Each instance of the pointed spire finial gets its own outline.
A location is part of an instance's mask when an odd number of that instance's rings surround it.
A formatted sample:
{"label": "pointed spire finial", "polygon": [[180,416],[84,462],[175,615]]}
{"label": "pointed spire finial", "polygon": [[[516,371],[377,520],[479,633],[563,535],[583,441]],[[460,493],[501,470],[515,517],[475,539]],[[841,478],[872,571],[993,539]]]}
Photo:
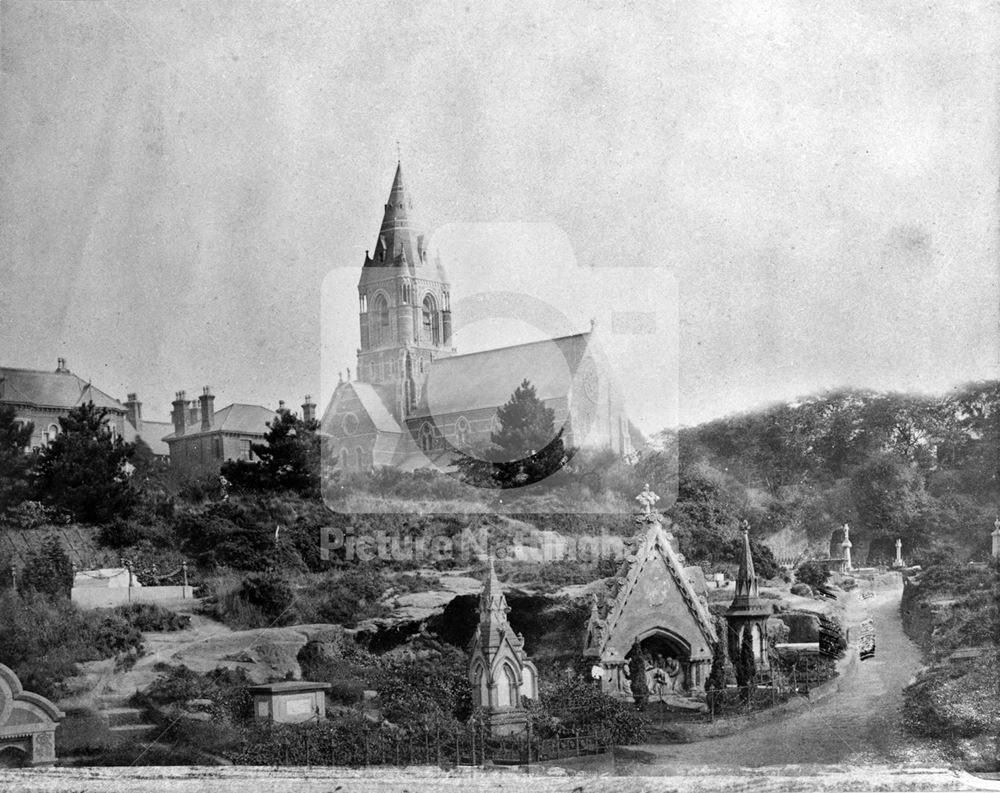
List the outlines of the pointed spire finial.
{"label": "pointed spire finial", "polygon": [[396,140],[397,156],[397,165],[401,164],[401,152],[400,143],[398,139]]}

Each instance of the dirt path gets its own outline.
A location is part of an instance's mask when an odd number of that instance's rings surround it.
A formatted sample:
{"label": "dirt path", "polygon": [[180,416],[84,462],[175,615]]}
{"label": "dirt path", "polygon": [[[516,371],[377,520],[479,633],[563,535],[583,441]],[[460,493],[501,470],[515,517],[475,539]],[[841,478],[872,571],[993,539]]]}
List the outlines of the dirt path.
{"label": "dirt path", "polygon": [[[875,619],[877,650],[875,658],[857,664],[856,671],[843,680],[839,692],[805,709],[727,737],[688,744],[646,745],[637,748],[654,766],[663,766],[665,771],[674,766],[732,766],[753,767],[795,764],[844,764],[871,763],[881,764],[944,763],[931,746],[904,734],[899,719],[903,688],[922,664],[921,650],[903,634],[899,608],[901,586],[877,591],[875,597],[863,601],[855,595],[848,601],[845,619],[855,636],[857,624],[868,615]],[[652,772],[646,762],[636,761],[632,772],[643,774]],[[628,772],[619,760],[618,771]]]}

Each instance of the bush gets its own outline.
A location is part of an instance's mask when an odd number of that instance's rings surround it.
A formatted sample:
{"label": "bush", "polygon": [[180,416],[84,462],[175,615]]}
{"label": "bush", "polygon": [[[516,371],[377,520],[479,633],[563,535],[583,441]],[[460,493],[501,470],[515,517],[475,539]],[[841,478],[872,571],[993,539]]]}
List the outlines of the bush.
{"label": "bush", "polygon": [[60,525],[68,522],[69,516],[63,511],[47,506],[40,502],[28,500],[8,508],[3,514],[3,522],[12,528],[22,530],[34,529],[54,524]]}
{"label": "bush", "polygon": [[211,701],[210,711],[214,722],[239,723],[252,717],[252,698],[247,687],[252,683],[244,670],[220,667],[208,673],[197,673],[182,665],[169,668],[144,691],[132,698],[136,705],[158,711],[167,711],[183,707],[193,700],[206,699]]}
{"label": "bush", "polygon": [[969,738],[981,735],[995,735],[1000,719],[1000,699],[988,692],[1000,691],[1000,651],[992,649],[974,664],[959,666],[945,664],[933,666],[921,672],[914,683],[905,689],[902,713],[904,726],[910,733],[930,738]]}
{"label": "bush", "polygon": [[117,550],[138,544],[144,537],[144,530],[136,521],[117,517],[109,523],[103,525],[98,536],[98,540],[101,545]]}
{"label": "bush", "polygon": [[141,633],[118,614],[95,611],[81,611],[67,599],[51,598],[30,590],[21,595],[8,591],[0,593],[0,661],[13,669],[26,689],[52,698],[63,692],[65,679],[75,674],[77,663],[115,657],[137,655],[142,652]]}
{"label": "bush", "polygon": [[134,628],[143,632],[157,632],[178,631],[188,628],[190,621],[190,617],[186,615],[181,615],[154,603],[130,603],[116,608],[113,612],[124,619]]}
{"label": "bush", "polygon": [[73,584],[74,575],[72,563],[57,537],[51,536],[45,540],[40,548],[30,554],[18,580],[18,589],[23,592],[30,590],[51,596],[69,598]]}
{"label": "bush", "polygon": [[629,744],[640,743],[645,740],[648,724],[647,720],[630,702],[609,696],[601,691],[593,681],[581,675],[576,675],[571,678],[563,677],[553,684],[544,687],[540,694],[540,702],[531,706],[529,712],[534,731],[542,737],[572,734],[576,731],[592,728],[603,728],[608,730],[611,740],[617,744]]}
{"label": "bush", "polygon": [[814,588],[818,588],[824,586],[830,575],[830,572],[822,563],[814,561],[808,561],[800,564],[795,570],[795,576],[798,581]]}

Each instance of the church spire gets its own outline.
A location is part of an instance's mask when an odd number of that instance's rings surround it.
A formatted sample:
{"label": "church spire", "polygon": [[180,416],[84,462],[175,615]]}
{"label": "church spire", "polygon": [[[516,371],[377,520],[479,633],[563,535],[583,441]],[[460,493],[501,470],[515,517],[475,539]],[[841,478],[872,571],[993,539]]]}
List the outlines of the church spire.
{"label": "church spire", "polygon": [[480,631],[483,647],[495,648],[499,645],[505,632],[509,630],[507,615],[510,610],[496,572],[492,555],[489,559],[488,573],[481,592],[479,604],[480,622]]}

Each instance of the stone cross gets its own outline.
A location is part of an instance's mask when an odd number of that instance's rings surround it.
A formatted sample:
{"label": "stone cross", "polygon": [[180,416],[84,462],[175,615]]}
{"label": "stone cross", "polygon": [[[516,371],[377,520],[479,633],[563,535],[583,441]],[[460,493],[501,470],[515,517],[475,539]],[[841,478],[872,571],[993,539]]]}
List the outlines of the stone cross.
{"label": "stone cross", "polygon": [[896,556],[895,561],[895,565],[899,567],[903,567],[903,561],[901,555],[901,545],[902,547],[901,539],[897,538],[895,542]]}
{"label": "stone cross", "polygon": [[635,498],[644,506],[644,515],[651,515],[656,502],[659,500],[659,496],[653,492],[652,492],[648,483],[646,483],[642,492]]}

